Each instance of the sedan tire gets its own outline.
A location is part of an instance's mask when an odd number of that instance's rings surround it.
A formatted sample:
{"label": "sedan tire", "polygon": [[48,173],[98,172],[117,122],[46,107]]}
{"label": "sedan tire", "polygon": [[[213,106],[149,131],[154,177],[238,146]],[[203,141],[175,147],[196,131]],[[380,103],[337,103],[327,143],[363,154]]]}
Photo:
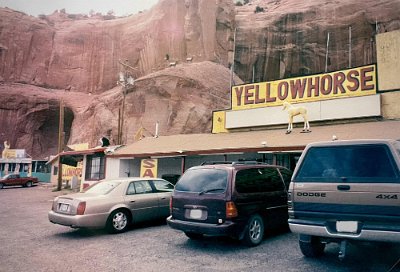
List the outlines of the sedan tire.
{"label": "sedan tire", "polygon": [[26,181],[25,187],[29,187],[27,188],[32,187],[33,184],[32,181],[28,181],[27,183]]}
{"label": "sedan tire", "polygon": [[126,231],[129,225],[130,219],[128,218],[130,218],[127,211],[121,210],[116,210],[111,213],[108,219],[106,224],[106,228],[109,233],[121,233]]}

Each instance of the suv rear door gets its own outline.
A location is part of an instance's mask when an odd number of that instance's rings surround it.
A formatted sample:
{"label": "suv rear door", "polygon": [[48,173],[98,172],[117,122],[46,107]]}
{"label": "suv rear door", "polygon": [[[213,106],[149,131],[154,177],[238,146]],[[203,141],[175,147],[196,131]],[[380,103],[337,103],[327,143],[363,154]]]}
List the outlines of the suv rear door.
{"label": "suv rear door", "polygon": [[355,222],[343,224],[332,221],[331,231],[357,232],[359,222],[366,221],[398,220],[400,213],[400,176],[396,160],[393,156],[388,145],[381,143],[373,144],[310,146],[305,152],[305,157],[300,159],[298,171],[294,173],[292,193],[294,216],[298,218],[309,217],[341,220],[345,221],[352,220]]}

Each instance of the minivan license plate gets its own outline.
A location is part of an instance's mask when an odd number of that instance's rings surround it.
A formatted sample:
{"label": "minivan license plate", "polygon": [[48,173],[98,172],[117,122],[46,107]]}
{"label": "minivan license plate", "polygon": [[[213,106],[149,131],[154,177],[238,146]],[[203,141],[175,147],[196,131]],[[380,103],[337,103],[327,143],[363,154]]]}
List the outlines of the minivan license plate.
{"label": "minivan license plate", "polygon": [[355,233],[357,233],[358,227],[358,222],[356,221],[337,221],[336,224],[336,228],[338,232]]}
{"label": "minivan license plate", "polygon": [[190,218],[195,219],[200,219],[202,216],[202,210],[200,209],[191,209],[189,215]]}

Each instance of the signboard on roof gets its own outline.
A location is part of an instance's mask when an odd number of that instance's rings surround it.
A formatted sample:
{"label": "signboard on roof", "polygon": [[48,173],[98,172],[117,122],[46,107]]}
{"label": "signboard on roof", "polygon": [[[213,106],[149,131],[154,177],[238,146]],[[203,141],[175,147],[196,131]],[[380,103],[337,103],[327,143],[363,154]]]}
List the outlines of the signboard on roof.
{"label": "signboard on roof", "polygon": [[377,87],[376,70],[376,65],[368,65],[360,67],[328,73],[285,79],[267,82],[264,82],[233,86],[231,92],[231,110],[241,110],[283,105],[284,101],[298,103],[318,101],[338,98],[363,96],[376,94]]}

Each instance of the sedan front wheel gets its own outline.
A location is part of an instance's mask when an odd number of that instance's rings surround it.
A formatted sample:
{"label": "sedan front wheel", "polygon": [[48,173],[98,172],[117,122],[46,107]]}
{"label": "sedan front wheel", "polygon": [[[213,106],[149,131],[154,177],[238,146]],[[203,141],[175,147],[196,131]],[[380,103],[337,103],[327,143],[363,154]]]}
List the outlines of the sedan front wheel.
{"label": "sedan front wheel", "polygon": [[109,233],[120,233],[125,232],[129,224],[129,217],[126,211],[121,210],[117,210],[112,212],[107,221],[106,228]]}

